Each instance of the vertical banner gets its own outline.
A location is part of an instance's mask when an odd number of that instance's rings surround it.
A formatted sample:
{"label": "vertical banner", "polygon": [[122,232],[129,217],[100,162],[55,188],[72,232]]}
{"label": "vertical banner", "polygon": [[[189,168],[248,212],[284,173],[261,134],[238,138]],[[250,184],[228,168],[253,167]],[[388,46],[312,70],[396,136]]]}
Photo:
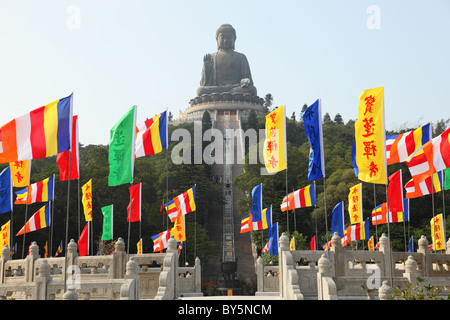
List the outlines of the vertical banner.
{"label": "vertical banner", "polygon": [[82,201],[84,212],[85,217],[85,221],[92,221],[92,179],[90,179],[86,184],[82,186]]}
{"label": "vertical banner", "polygon": [[113,238],[113,205],[108,205],[110,206],[105,206],[101,208],[101,209],[103,216],[103,230],[101,238],[101,240],[112,240]]}
{"label": "vertical banner", "polygon": [[431,219],[430,224],[431,224],[431,228],[432,246],[433,250],[445,250],[445,233],[442,213],[441,213]]}
{"label": "vertical banner", "polygon": [[180,215],[175,221],[174,227],[171,230],[170,228],[170,233],[171,237],[173,235],[175,239],[178,242],[186,241],[185,226],[185,217],[184,215]]}
{"label": "vertical banner", "polygon": [[308,181],[316,180],[325,176],[325,167],[323,145],[322,120],[321,105],[321,100],[319,99],[306,109],[302,115],[306,135],[307,135],[310,145],[310,150],[308,172]]}
{"label": "vertical banner", "polygon": [[[10,224],[11,220],[8,221],[8,222],[1,226],[0,233],[0,246],[3,250],[3,246],[8,245],[9,248],[11,248],[9,238],[10,240]],[[1,256],[1,249],[0,251],[0,258]]]}
{"label": "vertical banner", "polygon": [[[9,166],[7,166],[0,174],[0,213],[4,213],[9,212],[13,210],[13,185],[11,177],[11,170]],[[3,248],[2,246],[0,249]]]}
{"label": "vertical banner", "polygon": [[348,202],[349,200],[348,210],[350,218],[350,223],[352,224],[361,223],[362,221],[362,183],[360,183],[356,185],[352,187],[351,186],[348,196]]}
{"label": "vertical banner", "polygon": [[331,230],[333,235],[336,231],[340,237],[343,238],[345,233],[344,228],[344,201],[340,201],[334,208],[332,212],[332,221]]}
{"label": "vertical banner", "polygon": [[11,172],[12,182],[13,180],[13,187],[25,187],[29,185],[30,183],[31,160],[21,160],[23,161],[18,161],[10,162],[9,164]]}
{"label": "vertical banner", "polygon": [[285,110],[283,105],[267,115],[265,126],[266,138],[264,144],[264,151],[263,151],[265,167],[269,173],[274,173],[287,169],[287,163],[286,139],[285,132]]}
{"label": "vertical banner", "polygon": [[358,110],[358,118],[355,123],[355,154],[356,164],[358,168],[358,178],[362,181],[370,183],[383,184],[387,184],[386,156],[384,120],[384,108],[383,93],[384,87],[364,90],[359,97],[360,102]]}

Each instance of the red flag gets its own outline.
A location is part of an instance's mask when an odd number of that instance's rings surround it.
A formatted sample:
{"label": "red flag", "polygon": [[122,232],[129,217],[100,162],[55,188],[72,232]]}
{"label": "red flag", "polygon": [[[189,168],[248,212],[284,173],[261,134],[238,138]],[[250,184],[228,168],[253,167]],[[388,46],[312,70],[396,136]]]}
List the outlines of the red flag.
{"label": "red flag", "polygon": [[130,193],[132,197],[131,206],[131,221],[130,220],[130,203],[127,207],[127,222],[131,222],[136,222],[141,220],[141,197],[142,185],[140,182],[139,184],[133,185],[132,188],[132,195],[131,192],[131,187],[129,187]]}
{"label": "red flag", "polygon": [[90,230],[89,222],[87,222],[80,236],[80,238],[78,242],[79,251],[79,255],[81,256],[85,256],[89,255],[89,236]]}
{"label": "red flag", "polygon": [[162,219],[165,217],[163,216],[164,210],[164,200],[162,200],[162,202],[160,210],[160,214]]}
{"label": "red flag", "polygon": [[[79,153],[78,132],[78,126],[77,115],[73,116],[72,131],[72,143],[70,176],[72,181],[79,178],[79,156],[78,158]],[[69,172],[69,155],[70,151],[68,150],[57,154],[57,158],[56,161],[60,171],[60,181],[64,181],[68,180]]]}
{"label": "red flag", "polygon": [[310,242],[310,247],[311,251],[315,251],[316,249],[315,240],[315,236],[313,236]]}
{"label": "red flag", "polygon": [[387,211],[394,213],[399,212],[403,212],[403,192],[402,173],[401,169],[389,176],[388,195],[388,204],[389,210]]}

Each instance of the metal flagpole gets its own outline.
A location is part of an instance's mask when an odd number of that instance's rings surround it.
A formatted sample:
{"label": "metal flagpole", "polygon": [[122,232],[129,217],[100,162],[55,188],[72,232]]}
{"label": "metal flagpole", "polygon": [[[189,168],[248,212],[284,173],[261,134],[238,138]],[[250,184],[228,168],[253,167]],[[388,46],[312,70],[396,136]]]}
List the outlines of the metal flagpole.
{"label": "metal flagpole", "polygon": [[[325,219],[326,235],[326,240],[328,245],[329,240],[327,239],[329,238],[328,235],[327,216],[327,212],[326,199],[326,185],[325,174],[323,174],[323,179],[324,197],[324,215]],[[329,254],[329,249],[327,252],[328,256]]]}
{"label": "metal flagpole", "polygon": [[67,282],[66,284],[67,278],[67,255],[68,249],[67,251],[68,243],[68,236],[69,218],[69,214],[70,194],[70,189],[71,163],[70,159],[71,161],[72,148],[70,148],[69,151],[69,164],[68,177],[69,177],[67,185],[68,186],[67,199],[66,217],[65,244],[65,248],[64,271],[64,292],[66,292],[67,288]]}

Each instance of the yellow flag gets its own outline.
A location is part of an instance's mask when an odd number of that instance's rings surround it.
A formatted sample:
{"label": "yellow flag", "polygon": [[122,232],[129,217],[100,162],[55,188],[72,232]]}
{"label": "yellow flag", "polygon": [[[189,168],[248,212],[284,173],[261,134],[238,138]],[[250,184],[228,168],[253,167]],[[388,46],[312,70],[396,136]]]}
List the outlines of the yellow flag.
{"label": "yellow flag", "polygon": [[13,183],[13,187],[25,187],[29,185],[30,183],[30,175],[31,161],[29,160],[23,160],[21,161],[14,161],[9,163]]}
{"label": "yellow flag", "polygon": [[[9,248],[11,248],[10,245],[9,237],[10,231],[10,219],[6,224],[2,225],[0,231],[0,249],[2,249],[4,248],[5,244],[8,245]],[[1,250],[0,251],[0,257],[1,255]]]}
{"label": "yellow flag", "polygon": [[170,234],[172,237],[172,234],[177,242],[186,241],[185,226],[185,220],[184,215],[180,215],[175,221],[174,227],[170,229]]}
{"label": "yellow flag", "polygon": [[352,187],[351,186],[348,196],[348,203],[349,201],[348,210],[351,224],[361,223],[362,221],[362,184],[360,183],[356,185]]}
{"label": "yellow flag", "polygon": [[359,97],[358,119],[355,123],[355,152],[356,164],[358,168],[358,179],[369,183],[386,184],[387,180],[385,141],[384,116],[384,108],[383,93],[384,87],[364,90]]}
{"label": "yellow flag", "polygon": [[138,241],[137,246],[137,254],[141,254],[143,253],[142,250],[142,238]]}
{"label": "yellow flag", "polygon": [[82,186],[82,201],[84,212],[85,217],[85,221],[92,221],[92,179],[90,179],[86,184]]}
{"label": "yellow flag", "polygon": [[369,252],[370,251],[374,251],[374,239],[373,234],[369,239],[367,243],[368,247]]}
{"label": "yellow flag", "polygon": [[431,219],[430,223],[431,225],[431,230],[432,244],[433,250],[445,250],[445,234],[442,214],[438,214],[438,215]]}
{"label": "yellow flag", "polygon": [[290,242],[290,251],[295,251],[295,237],[293,236]]}
{"label": "yellow flag", "polygon": [[285,127],[285,113],[284,106],[281,106],[266,116],[266,125],[265,123],[266,138],[264,144],[264,151],[263,151],[265,167],[269,173],[275,173],[286,169],[287,165],[287,159]]}

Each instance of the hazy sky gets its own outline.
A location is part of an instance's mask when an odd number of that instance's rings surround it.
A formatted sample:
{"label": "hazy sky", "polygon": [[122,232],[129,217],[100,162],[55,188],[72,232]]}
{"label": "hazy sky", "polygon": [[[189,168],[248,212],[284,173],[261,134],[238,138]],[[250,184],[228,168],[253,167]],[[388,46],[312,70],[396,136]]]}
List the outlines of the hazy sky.
{"label": "hazy sky", "polygon": [[431,121],[450,118],[449,90],[450,86],[450,0],[418,1],[383,1],[377,0],[281,1],[215,1],[169,0],[163,1],[141,0],[116,1],[110,0],[0,0],[0,125],[45,104],[74,93],[74,113],[79,115],[80,142],[84,144],[109,144],[109,130],[131,106],[138,105],[138,123],[168,108],[177,119],[179,111],[187,109],[189,100],[195,97],[201,74],[203,54],[216,51],[215,31],[223,23],[231,23],[237,31],[236,50],[247,56],[258,95],[264,97],[268,92],[273,95],[275,105],[286,105],[288,117],[295,111],[297,118],[304,103],[311,105],[317,98],[322,98],[323,113],[328,112],[332,118],[339,112],[346,122],[357,117],[358,96],[364,89],[385,86],[386,129],[391,130],[404,126],[416,127]]}

